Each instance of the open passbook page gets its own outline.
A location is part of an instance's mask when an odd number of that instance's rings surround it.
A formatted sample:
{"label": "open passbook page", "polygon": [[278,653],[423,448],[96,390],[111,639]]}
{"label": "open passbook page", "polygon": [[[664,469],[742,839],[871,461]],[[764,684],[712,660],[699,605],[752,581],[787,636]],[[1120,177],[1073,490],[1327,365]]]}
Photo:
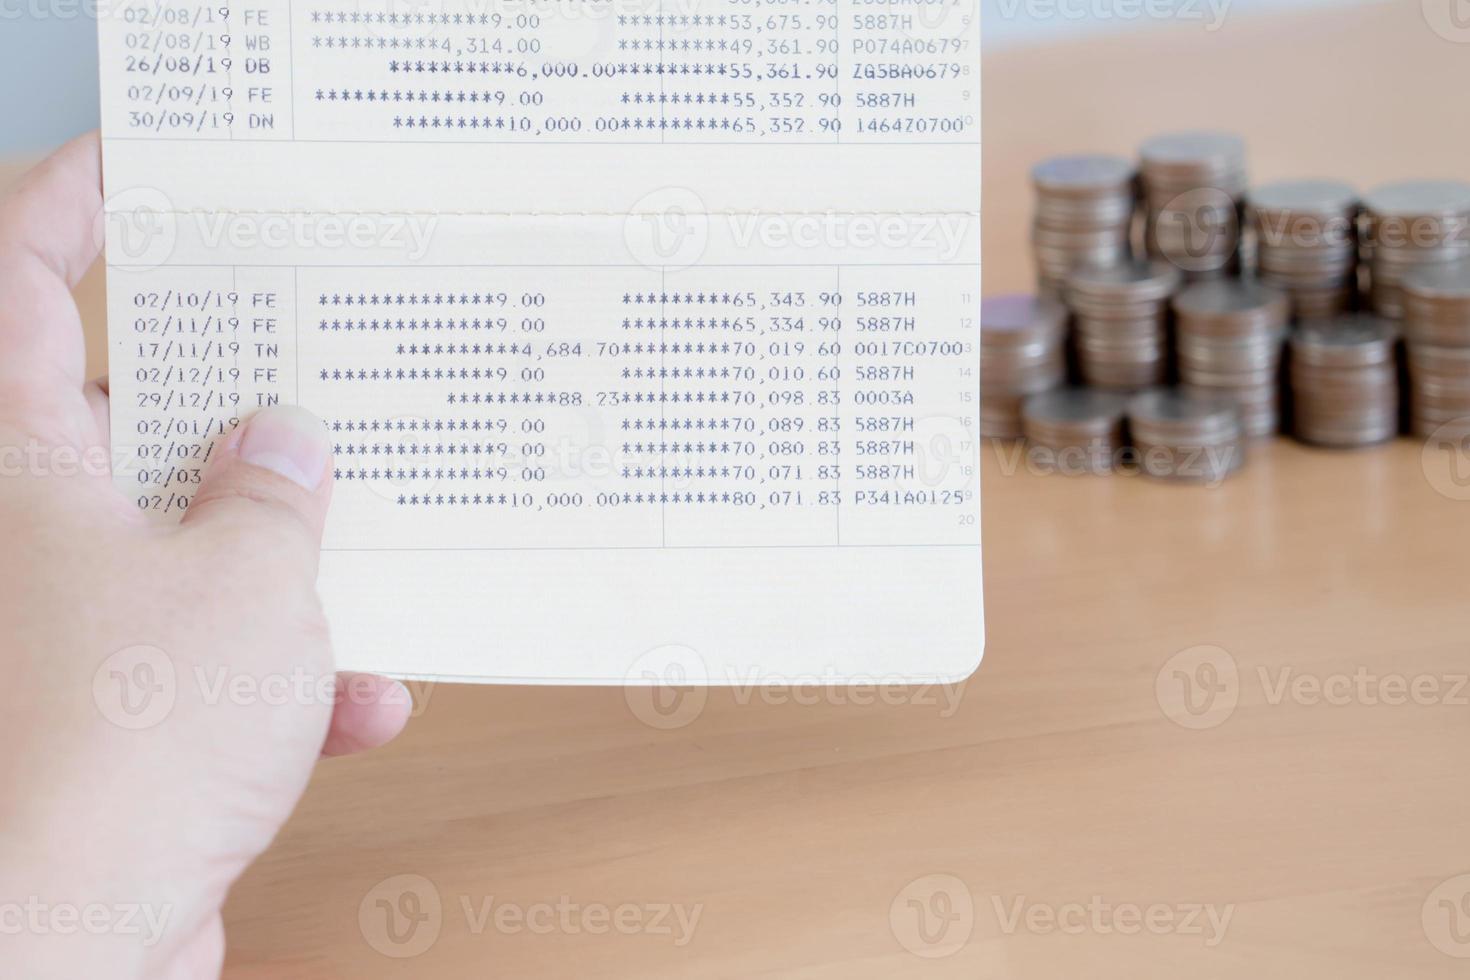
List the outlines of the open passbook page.
{"label": "open passbook page", "polygon": [[980,113],[979,16],[973,0],[439,0],[151,0],[108,5],[100,23],[114,439],[135,449],[116,480],[141,509],[163,522],[180,518],[216,441],[261,405],[298,402],[326,420],[335,452],[335,494],[319,578],[342,667],[408,676],[516,683],[827,683],[959,680],[978,665],[982,647],[978,402]]}

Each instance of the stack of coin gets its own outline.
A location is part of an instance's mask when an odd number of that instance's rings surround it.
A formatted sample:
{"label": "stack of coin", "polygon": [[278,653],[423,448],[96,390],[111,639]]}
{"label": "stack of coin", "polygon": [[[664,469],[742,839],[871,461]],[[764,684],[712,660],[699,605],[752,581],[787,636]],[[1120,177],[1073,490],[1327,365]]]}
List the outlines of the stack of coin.
{"label": "stack of coin", "polygon": [[1022,429],[1027,442],[1051,456],[1052,468],[1061,473],[1106,473],[1112,471],[1124,448],[1124,420],[1127,397],[1120,393],[1084,388],[1062,388],[1027,398],[1022,411]]}
{"label": "stack of coin", "polygon": [[1291,336],[1291,376],[1295,410],[1295,434],[1305,442],[1328,447],[1356,447],[1376,444],[1394,438],[1399,428],[1399,393],[1396,351],[1399,332],[1392,322],[1370,314],[1348,314],[1332,320],[1315,321],[1297,329]]}
{"label": "stack of coin", "polygon": [[1130,400],[1127,407],[1128,423],[1139,467],[1146,474],[1157,478],[1185,482],[1218,483],[1236,471],[1245,463],[1245,438],[1238,409],[1229,397],[1189,388],[1160,389],[1141,392]]}
{"label": "stack of coin", "polygon": [[1141,149],[1141,179],[1147,211],[1146,240],[1150,256],[1167,259],[1193,279],[1218,277],[1238,268],[1240,208],[1248,183],[1244,142],[1238,137],[1225,133],[1186,132],[1161,135],[1146,142]]}
{"label": "stack of coin", "polygon": [[1187,386],[1213,390],[1234,397],[1241,411],[1243,428],[1249,437],[1273,434],[1279,429],[1280,409],[1279,367],[1291,307],[1287,294],[1253,280],[1225,279],[1194,284],[1176,296],[1172,304],[1176,314],[1180,378]]}
{"label": "stack of coin", "polygon": [[1358,246],[1356,232],[1359,208],[1357,191],[1347,184],[1328,180],[1298,180],[1265,185],[1250,191],[1247,210],[1255,233],[1257,264],[1261,281],[1287,291],[1296,315],[1304,319],[1331,317],[1350,309],[1356,301]]}
{"label": "stack of coin", "polygon": [[1021,434],[1021,404],[1027,396],[1060,386],[1066,380],[1065,342],[1068,317],[1067,308],[1055,299],[1025,295],[1011,295],[983,299],[981,313],[981,435],[999,438],[1018,438]]}
{"label": "stack of coin", "polygon": [[1450,425],[1455,439],[1470,436],[1470,262],[1451,265],[1431,265],[1412,270],[1401,283],[1406,315],[1404,324],[1408,350],[1412,425],[1416,435],[1427,437]]}
{"label": "stack of coin", "polygon": [[1167,263],[1132,260],[1120,265],[1101,267],[1089,266],[1075,270],[1067,280],[1066,297],[1077,317],[1077,349],[1083,377],[1091,385],[1107,388],[1133,389],[1154,386],[1165,380],[1168,366],[1167,302],[1181,284],[1181,274]]}
{"label": "stack of coin", "polygon": [[1052,158],[1036,166],[1031,173],[1037,201],[1033,231],[1033,246],[1040,291],[1058,297],[1069,272],[1082,265],[1112,265],[1126,260],[1131,253],[1130,238],[1137,197],[1134,168],[1130,162],[1119,157],[1086,155]]}
{"label": "stack of coin", "polygon": [[1405,314],[1401,285],[1406,274],[1415,267],[1460,262],[1470,258],[1470,184],[1452,181],[1411,181],[1379,187],[1364,197],[1364,224],[1365,250],[1371,264],[1373,308],[1383,316],[1399,319]]}

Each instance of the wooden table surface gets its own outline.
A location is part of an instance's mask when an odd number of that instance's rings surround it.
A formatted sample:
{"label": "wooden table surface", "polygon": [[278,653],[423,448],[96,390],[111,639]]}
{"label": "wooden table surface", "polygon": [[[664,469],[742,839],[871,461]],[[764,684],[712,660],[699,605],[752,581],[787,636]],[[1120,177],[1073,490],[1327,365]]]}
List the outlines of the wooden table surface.
{"label": "wooden table surface", "polygon": [[[1011,447],[987,448],[984,491],[989,639],[983,668],[965,687],[944,692],[715,692],[688,725],[661,730],[622,691],[441,687],[421,692],[421,715],[398,745],[368,757],[326,763],[278,844],[238,887],[229,904],[230,978],[789,978],[1374,978],[1464,977],[1469,949],[1470,852],[1470,590],[1466,586],[1470,466],[1407,441],[1362,453],[1322,453],[1284,442],[1257,446],[1245,472],[1216,490],[1162,486],[1136,477],[1070,478],[1040,473]],[[1455,121],[1470,72],[1470,50],[1430,31],[1413,2],[1270,19],[1233,15],[1217,33],[1195,24],[1158,25],[1117,39],[993,55],[986,62],[986,291],[1026,287],[1027,165],[1039,156],[1076,149],[1130,150],[1153,130],[1214,125],[1247,134],[1257,177],[1338,174],[1365,185],[1395,176],[1470,174],[1470,133]],[[90,324],[101,330],[99,280],[82,289]]]}

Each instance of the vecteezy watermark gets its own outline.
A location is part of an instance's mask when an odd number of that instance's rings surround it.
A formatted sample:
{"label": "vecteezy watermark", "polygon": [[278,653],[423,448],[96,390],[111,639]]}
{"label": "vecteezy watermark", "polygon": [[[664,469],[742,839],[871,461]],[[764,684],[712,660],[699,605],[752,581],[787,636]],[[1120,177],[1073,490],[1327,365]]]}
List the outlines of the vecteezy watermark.
{"label": "vecteezy watermark", "polygon": [[187,217],[196,224],[196,238],[205,248],[264,249],[340,250],[346,249],[391,251],[408,263],[418,262],[426,255],[439,221],[438,214],[341,213],[325,214],[291,212],[263,213],[241,212],[189,212]]}
{"label": "vecteezy watermark", "polygon": [[1151,217],[1147,232],[1150,246],[1182,271],[1190,273],[1212,272],[1226,267],[1232,260],[1239,241],[1239,223],[1235,200],[1227,191],[1217,188],[1203,187],[1189,190],[1171,199]]}
{"label": "vecteezy watermark", "polygon": [[0,0],[0,23],[23,20],[42,21],[52,20],[59,21],[88,20],[95,21],[126,5],[125,0]]}
{"label": "vecteezy watermark", "polygon": [[404,874],[391,877],[377,883],[364,895],[359,905],[358,920],[360,933],[374,950],[385,956],[402,959],[416,957],[430,950],[438,942],[444,923],[443,901],[437,887],[426,877],[414,874]]}
{"label": "vecteezy watermark", "polygon": [[403,960],[425,954],[436,944],[451,914],[462,920],[465,931],[476,937],[486,934],[548,936],[602,935],[647,936],[665,940],[678,949],[690,945],[705,911],[702,903],[581,901],[565,894],[551,901],[517,902],[486,894],[459,894],[447,903],[438,887],[423,875],[405,874],[388,878],[371,887],[358,905],[359,930],[369,946],[384,956]]}
{"label": "vecteezy watermark", "polygon": [[1470,43],[1470,3],[1465,0],[1420,0],[1423,17],[1434,33],[1446,40],[1457,43]]}
{"label": "vecteezy watermark", "polygon": [[1308,672],[1291,665],[1260,665],[1251,673],[1242,674],[1233,655],[1219,646],[1196,646],[1175,654],[1160,668],[1155,679],[1156,699],[1166,717],[1185,728],[1200,730],[1218,727],[1230,718],[1238,704],[1247,679],[1258,688],[1262,705],[1271,708],[1289,705],[1305,708],[1355,707],[1470,707],[1470,673],[1421,673],[1383,672],[1361,665],[1345,670]]}
{"label": "vecteezy watermark", "polygon": [[[1225,940],[1236,906],[1196,902],[1118,902],[1096,893],[1080,901],[1044,902],[1022,895],[990,895],[988,902],[978,904],[966,883],[953,874],[935,873],[913,879],[896,894],[889,908],[890,928],[901,946],[918,957],[940,958],[954,955],[970,942],[984,913],[994,916],[994,933],[1009,936],[1020,935],[1177,936],[1198,938],[1206,949],[1214,949]],[[982,932],[991,935],[988,921]]]}
{"label": "vecteezy watermark", "polygon": [[1231,7],[1231,0],[997,0],[999,16],[1007,20],[1024,19],[1032,21],[1062,20],[1076,23],[1133,24],[1143,21],[1176,21],[1201,23],[1207,32],[1215,32],[1225,24]]}
{"label": "vecteezy watermark", "polygon": [[869,214],[829,211],[796,214],[752,213],[726,215],[731,241],[742,250],[757,245],[770,249],[887,250],[915,250],[923,252],[937,262],[952,262],[972,235],[978,216],[964,213]]}
{"label": "vecteezy watermark", "polygon": [[92,675],[93,702],[106,721],[131,732],[156,728],[172,715],[182,695],[205,707],[264,705],[270,707],[325,705],[408,705],[416,716],[424,711],[433,692],[432,683],[421,684],[416,699],[403,684],[383,684],[379,678],[368,675],[317,674],[298,667],[285,672],[256,674],[221,665],[210,667],[198,665],[181,672],[172,657],[157,646],[135,645],[109,655]]}
{"label": "vecteezy watermark", "polygon": [[41,477],[106,477],[112,473],[116,450],[112,451],[101,445],[82,448],[70,445],[44,443],[33,438],[20,445],[0,445],[0,478]]}
{"label": "vecteezy watermark", "polygon": [[1373,248],[1389,250],[1398,249],[1458,249],[1461,253],[1470,246],[1470,222],[1463,217],[1418,216],[1410,217],[1386,215],[1364,224],[1364,243]]}
{"label": "vecteezy watermark", "polygon": [[94,222],[94,242],[99,249],[106,249],[109,264],[129,271],[148,272],[163,266],[173,255],[178,243],[179,225],[172,200],[159,189],[148,187],[135,187],[118,191],[106,199]]}
{"label": "vecteezy watermark", "polygon": [[174,911],[173,905],[154,905],[138,903],[49,903],[36,896],[29,896],[25,900],[0,902],[0,936],[73,936],[78,935],[135,937],[142,947],[151,948],[160,942]]}
{"label": "vecteezy watermark", "polygon": [[271,250],[322,251],[352,250],[385,252],[406,263],[419,262],[426,256],[439,223],[439,215],[432,213],[328,213],[177,210],[168,196],[157,188],[135,187],[117,192],[106,200],[93,228],[98,246],[106,248],[111,265],[129,271],[151,271],[169,263],[183,240],[212,252],[227,248],[239,251]]}
{"label": "vecteezy watermark", "polygon": [[951,874],[937,873],[921,876],[903,886],[894,897],[888,910],[891,933],[903,948],[916,956],[928,959],[937,959],[951,956],[963,949],[972,936],[975,925],[975,905],[973,895],[964,881]]}
{"label": "vecteezy watermark", "polygon": [[1421,910],[1421,923],[1425,936],[1436,949],[1448,956],[1463,959],[1470,958],[1470,874],[1462,874],[1441,882],[1426,897]]}
{"label": "vecteezy watermark", "polygon": [[803,674],[773,674],[757,668],[726,671],[725,682],[737,705],[758,703],[776,706],[789,705],[811,706],[821,704],[836,706],[867,707],[876,705],[932,708],[940,719],[950,719],[958,712],[965,693],[965,685],[937,682],[915,682],[895,676],[886,678],[844,674],[831,667],[819,673]]}
{"label": "vecteezy watermark", "polygon": [[703,200],[694,190],[682,187],[664,187],[646,194],[631,205],[624,220],[624,240],[629,253],[635,262],[646,267],[675,271],[691,267],[699,262],[708,247],[710,235],[710,218]]}
{"label": "vecteezy watermark", "polygon": [[1121,447],[1099,440],[1089,444],[1056,449],[1020,440],[987,440],[990,444],[998,471],[1009,478],[1022,470],[1033,476],[1079,476],[1104,473],[1125,477],[1144,475],[1192,481],[1207,489],[1219,488],[1237,467],[1242,448],[1232,444],[1198,446],[1179,449],[1155,446],[1141,450],[1128,447]]}
{"label": "vecteezy watermark", "polygon": [[660,730],[673,730],[686,727],[702,714],[708,699],[709,671],[703,657],[692,648],[675,643],[650,649],[636,658],[625,675],[624,697],[632,714],[647,726]]}
{"label": "vecteezy watermark", "polygon": [[123,729],[138,731],[154,728],[171,714],[177,700],[178,688],[177,672],[173,660],[161,648],[145,645],[135,645],[117,651],[104,660],[93,674],[93,701],[105,719]]}
{"label": "vecteezy watermark", "polygon": [[1289,703],[1305,707],[1334,707],[1363,706],[1368,707],[1437,706],[1470,707],[1470,674],[1426,674],[1380,673],[1363,666],[1347,671],[1330,672],[1323,674],[1301,673],[1291,666],[1272,668],[1262,666],[1257,668],[1256,675],[1268,707]]}
{"label": "vecteezy watermark", "polygon": [[668,731],[686,727],[703,715],[712,686],[720,687],[736,705],[872,707],[878,705],[934,709],[942,720],[957,714],[965,692],[965,683],[927,682],[899,676],[880,677],[842,672],[834,666],[816,672],[800,674],[767,671],[757,667],[727,668],[722,672],[713,672],[698,651],[684,645],[665,645],[640,655],[625,676],[624,696],[632,715],[651,728]]}
{"label": "vecteezy watermark", "polygon": [[1115,473],[1134,475],[1141,472],[1130,450],[1115,446],[1110,439],[1097,438],[1087,444],[1055,449],[1022,440],[989,440],[999,472],[1009,478],[1024,469],[1033,476],[1077,476]]}
{"label": "vecteezy watermark", "polygon": [[1448,499],[1458,501],[1470,501],[1470,415],[1452,420],[1440,426],[1426,438],[1421,453],[1421,467],[1426,479],[1434,490]]}
{"label": "vecteezy watermark", "polygon": [[1182,727],[1199,730],[1217,727],[1232,715],[1239,701],[1240,685],[1237,663],[1229,652],[1218,646],[1200,645],[1177,652],[1158,670],[1155,679],[1156,700],[1165,716]]}
{"label": "vecteezy watermark", "polygon": [[665,187],[644,195],[631,205],[624,219],[624,241],[629,254],[638,265],[675,272],[698,264],[715,240],[727,249],[746,252],[753,248],[815,250],[824,252],[917,253],[936,263],[953,262],[978,233],[979,215],[968,213],[872,213],[829,210],[790,213],[754,211],[736,212],[710,212],[700,194],[686,187]]}
{"label": "vecteezy watermark", "polygon": [[1232,904],[1219,905],[1207,903],[1140,903],[1111,901],[1100,895],[1092,895],[1085,901],[1053,903],[1031,901],[1025,896],[991,896],[991,904],[1002,934],[1066,935],[1133,936],[1139,935],[1199,937],[1205,948],[1216,948],[1225,938],[1236,907]]}
{"label": "vecteezy watermark", "polygon": [[1259,245],[1272,248],[1336,250],[1352,250],[1357,248],[1356,225],[1354,217],[1344,214],[1324,217],[1316,214],[1281,211],[1258,211],[1255,222]]}

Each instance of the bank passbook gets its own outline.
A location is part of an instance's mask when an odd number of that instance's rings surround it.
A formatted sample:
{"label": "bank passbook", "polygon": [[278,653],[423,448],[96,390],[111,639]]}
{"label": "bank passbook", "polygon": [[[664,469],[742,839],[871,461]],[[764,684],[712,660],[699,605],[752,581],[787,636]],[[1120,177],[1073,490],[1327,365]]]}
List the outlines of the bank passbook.
{"label": "bank passbook", "polygon": [[129,458],[116,483],[152,519],[175,522],[186,510],[216,443],[262,405],[299,403],[326,421],[334,451],[334,496],[318,580],[342,668],[408,677],[520,684],[928,683],[962,680],[979,664],[983,643],[979,482],[980,30],[976,0],[121,0],[99,11],[113,432]]}

